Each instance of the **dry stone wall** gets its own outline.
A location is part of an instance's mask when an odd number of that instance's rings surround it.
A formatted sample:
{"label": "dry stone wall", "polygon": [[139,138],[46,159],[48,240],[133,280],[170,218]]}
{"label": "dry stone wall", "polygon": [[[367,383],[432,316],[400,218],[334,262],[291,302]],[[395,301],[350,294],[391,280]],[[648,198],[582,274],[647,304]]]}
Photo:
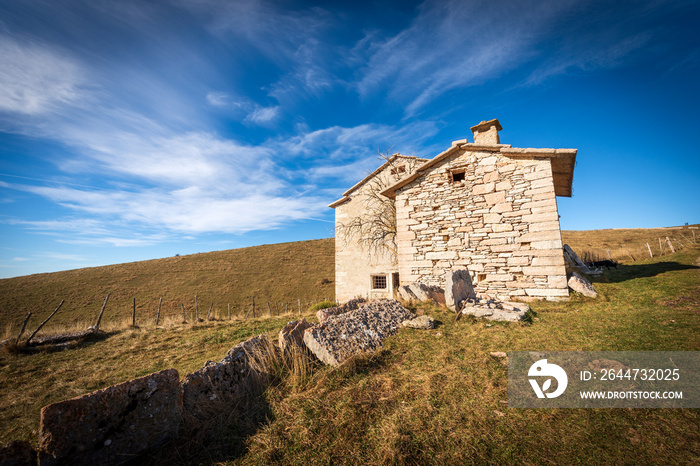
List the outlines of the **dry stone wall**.
{"label": "dry stone wall", "polygon": [[66,464],[119,464],[150,448],[154,447],[177,437],[181,419],[182,397],[180,391],[178,372],[174,369],[168,369],[75,398],[46,406],[41,412],[39,447],[42,465]]}
{"label": "dry stone wall", "polygon": [[[461,149],[439,163],[430,167],[416,179],[396,191],[397,235],[400,280],[401,284],[417,282],[444,288],[446,271],[467,268],[471,274],[475,292],[479,295],[504,300],[559,299],[568,298],[568,292],[551,161],[547,156],[513,157],[501,153],[502,145],[464,144]],[[454,181],[453,173],[460,174],[461,181]]]}
{"label": "dry stone wall", "polygon": [[[269,352],[277,351],[267,335],[260,335],[232,347],[220,363],[207,362],[202,369],[186,375],[180,383],[178,370],[168,369],[68,400],[46,406],[42,409],[39,436],[39,456],[41,465],[86,464],[110,465],[123,463],[178,436],[184,413],[197,418],[205,417],[224,400],[231,401],[234,397],[246,394],[249,388],[256,387],[266,376],[265,361]],[[16,457],[17,453],[8,448],[2,450],[2,455]]]}

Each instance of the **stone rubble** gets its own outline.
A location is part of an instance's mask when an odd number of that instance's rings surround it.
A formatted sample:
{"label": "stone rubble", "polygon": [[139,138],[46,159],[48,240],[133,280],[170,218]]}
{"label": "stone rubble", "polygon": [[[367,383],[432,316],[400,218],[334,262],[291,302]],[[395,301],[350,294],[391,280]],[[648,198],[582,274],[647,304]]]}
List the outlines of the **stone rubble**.
{"label": "stone rubble", "polygon": [[317,312],[316,316],[320,323],[325,322],[330,316],[339,315],[350,311],[358,308],[362,304],[367,302],[367,300],[361,297],[359,297],[350,300],[342,305],[337,307],[322,309]]}
{"label": "stone rubble", "polygon": [[403,307],[398,301],[383,299],[361,305],[358,309],[339,315],[330,317],[323,323],[307,329],[304,333],[304,343],[316,356],[320,360],[326,364],[337,366],[354,355],[374,351],[380,347],[385,339],[397,333],[403,321],[414,319],[415,315]]}
{"label": "stone rubble", "polygon": [[485,300],[477,298],[475,299],[468,299],[464,304],[462,308],[461,313],[465,315],[471,315],[477,318],[484,318],[488,320],[497,321],[517,322],[523,320],[525,316],[530,309],[529,305],[524,303],[508,302],[500,302],[489,299]]}

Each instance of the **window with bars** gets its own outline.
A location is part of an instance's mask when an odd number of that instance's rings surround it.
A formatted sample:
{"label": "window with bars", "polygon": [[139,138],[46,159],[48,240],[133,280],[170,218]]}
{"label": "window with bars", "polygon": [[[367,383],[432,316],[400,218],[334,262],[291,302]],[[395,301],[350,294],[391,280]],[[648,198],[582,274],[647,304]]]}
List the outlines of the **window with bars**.
{"label": "window with bars", "polygon": [[372,289],[375,290],[386,290],[387,288],[387,276],[385,275],[374,275],[370,278],[372,278]]}

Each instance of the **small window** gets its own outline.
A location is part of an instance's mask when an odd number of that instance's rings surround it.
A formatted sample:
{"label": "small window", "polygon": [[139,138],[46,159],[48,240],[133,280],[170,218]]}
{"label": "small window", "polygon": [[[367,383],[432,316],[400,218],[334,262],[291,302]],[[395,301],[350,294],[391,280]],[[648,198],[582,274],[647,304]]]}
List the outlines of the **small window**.
{"label": "small window", "polygon": [[400,175],[406,172],[406,166],[404,165],[402,165],[392,169],[391,172],[392,175]]}
{"label": "small window", "polygon": [[454,171],[456,172],[451,172],[452,181],[453,183],[460,182],[464,181],[466,175],[465,171]]}
{"label": "small window", "polygon": [[372,278],[372,289],[375,290],[386,290],[387,288],[387,276],[385,275],[373,275]]}

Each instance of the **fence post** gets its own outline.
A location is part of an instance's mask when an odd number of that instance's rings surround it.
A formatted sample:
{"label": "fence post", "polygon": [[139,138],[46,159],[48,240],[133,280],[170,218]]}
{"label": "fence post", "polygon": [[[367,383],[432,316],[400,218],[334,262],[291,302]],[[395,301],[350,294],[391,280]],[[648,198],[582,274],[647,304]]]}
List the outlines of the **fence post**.
{"label": "fence post", "polygon": [[198,308],[197,295],[195,295],[195,321],[197,322],[199,321],[198,314]]}
{"label": "fence post", "polygon": [[62,300],[58,306],[48,318],[40,324],[37,328],[30,336],[27,340],[26,342],[28,345],[31,340],[48,321],[56,314],[61,307],[64,302],[64,300]]}
{"label": "fence post", "polygon": [[160,313],[161,309],[162,301],[162,297],[160,297],[159,301],[157,314],[156,321],[156,326],[158,326]]}
{"label": "fence post", "polygon": [[212,302],[208,311],[207,316],[207,321],[210,321],[210,316],[213,306],[213,302]]}
{"label": "fence post", "polygon": [[650,254],[651,258],[653,258],[653,256],[649,243],[647,242],[646,244],[648,248],[648,250]]}
{"label": "fence post", "polygon": [[99,330],[100,323],[104,312],[106,307],[107,302],[110,295],[110,293],[108,293],[105,299],[102,307],[95,325],[95,331]]}
{"label": "fence post", "polygon": [[134,296],[133,301],[132,320],[132,327],[136,327],[136,301]]}
{"label": "fence post", "polygon": [[666,240],[669,245],[670,249],[672,253],[675,253],[675,250],[668,236],[667,235]]}
{"label": "fence post", "polygon": [[181,303],[182,311],[182,317],[183,319],[182,324],[187,323],[186,318],[185,312],[184,303]]}
{"label": "fence post", "polygon": [[228,308],[228,320],[231,320],[231,314],[230,303],[227,304]]}
{"label": "fence post", "polygon": [[26,317],[22,324],[21,329],[17,337],[16,338],[16,343],[19,343],[19,341],[26,328],[26,326],[32,314],[33,313],[29,312]]}
{"label": "fence post", "polygon": [[301,306],[300,299],[298,299],[298,314],[301,315]]}

